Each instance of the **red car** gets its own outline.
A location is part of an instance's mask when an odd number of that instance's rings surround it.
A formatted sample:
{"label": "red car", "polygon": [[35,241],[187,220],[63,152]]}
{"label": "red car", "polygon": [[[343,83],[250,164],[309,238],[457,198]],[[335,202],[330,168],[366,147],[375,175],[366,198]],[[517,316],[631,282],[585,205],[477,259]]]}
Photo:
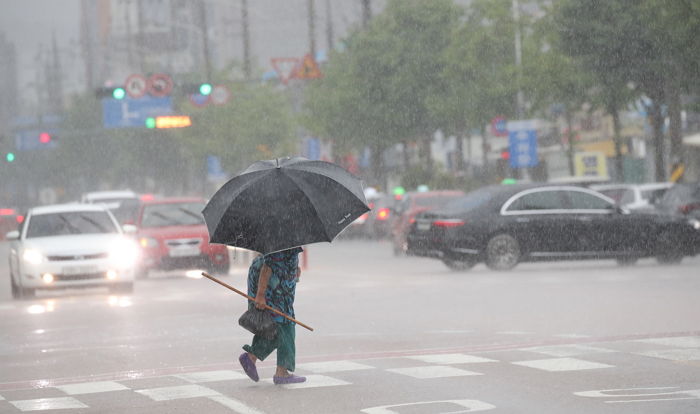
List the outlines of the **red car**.
{"label": "red car", "polygon": [[446,190],[442,191],[410,192],[404,195],[402,199],[394,209],[395,215],[391,228],[393,247],[394,254],[398,256],[405,253],[407,249],[407,236],[412,224],[415,220],[416,215],[422,212],[441,207],[452,201],[465,195],[464,192],[457,190]]}
{"label": "red car", "polygon": [[201,212],[206,204],[203,199],[195,198],[165,198],[159,199],[142,200],[133,224],[137,227],[137,239],[141,249],[141,255],[137,275],[146,278],[150,269],[170,270],[177,269],[205,268],[212,273],[227,275],[230,263],[227,249],[225,245],[217,244],[209,244],[209,234]]}

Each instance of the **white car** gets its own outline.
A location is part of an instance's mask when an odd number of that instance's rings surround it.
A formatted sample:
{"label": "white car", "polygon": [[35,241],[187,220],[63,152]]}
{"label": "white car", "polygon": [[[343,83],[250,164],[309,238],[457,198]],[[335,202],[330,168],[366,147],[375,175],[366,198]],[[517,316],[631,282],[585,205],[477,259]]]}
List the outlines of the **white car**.
{"label": "white car", "polygon": [[129,190],[120,190],[118,191],[101,191],[89,192],[82,195],[81,200],[82,203],[97,204],[106,204],[111,210],[119,207],[124,200],[133,200],[138,201],[139,195]]}
{"label": "white car", "polygon": [[[10,242],[9,262],[12,294],[14,298],[32,297],[37,289],[51,289],[105,286],[112,292],[128,293],[133,291],[134,268],[139,252],[138,247],[133,239],[125,234],[112,214],[103,205],[77,204],[65,204],[37,207],[30,209],[19,231],[7,232],[7,238]],[[137,230],[132,226],[124,226],[124,230],[130,232]]]}
{"label": "white car", "polygon": [[660,182],[656,183],[634,184],[615,184],[593,185],[590,188],[611,198],[620,206],[630,210],[637,210],[650,208],[652,204],[659,200],[668,189],[673,186],[673,183],[667,182]]}

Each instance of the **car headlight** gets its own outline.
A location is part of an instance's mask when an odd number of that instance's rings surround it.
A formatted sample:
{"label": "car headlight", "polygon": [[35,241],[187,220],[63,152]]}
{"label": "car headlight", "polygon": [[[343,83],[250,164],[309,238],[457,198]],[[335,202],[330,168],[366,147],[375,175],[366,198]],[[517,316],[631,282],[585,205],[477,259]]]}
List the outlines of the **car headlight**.
{"label": "car headlight", "polygon": [[139,239],[139,243],[141,247],[146,248],[153,248],[158,247],[158,240],[153,238],[147,237],[143,237]]}
{"label": "car headlight", "polygon": [[22,255],[23,260],[30,264],[37,265],[43,262],[44,258],[44,256],[40,251],[33,249],[26,249],[23,253],[23,257]]}
{"label": "car headlight", "polygon": [[125,267],[129,267],[134,265],[138,257],[139,251],[137,245],[133,242],[129,240],[122,240],[117,243],[111,248],[109,257],[111,261],[117,265]]}
{"label": "car headlight", "polygon": [[700,230],[700,220],[695,219],[691,219],[687,222],[696,230]]}

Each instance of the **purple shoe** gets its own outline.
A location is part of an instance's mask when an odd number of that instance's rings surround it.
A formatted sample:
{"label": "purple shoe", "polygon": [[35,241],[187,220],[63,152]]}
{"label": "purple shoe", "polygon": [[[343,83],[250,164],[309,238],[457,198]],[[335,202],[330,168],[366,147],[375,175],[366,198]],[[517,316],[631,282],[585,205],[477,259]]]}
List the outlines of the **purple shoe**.
{"label": "purple shoe", "polygon": [[302,383],[306,381],[306,377],[294,375],[295,374],[291,374],[287,376],[273,376],[273,382],[278,385],[298,383]]}
{"label": "purple shoe", "polygon": [[245,372],[252,381],[259,382],[259,377],[255,365],[249,357],[247,352],[245,352],[239,356],[239,361]]}

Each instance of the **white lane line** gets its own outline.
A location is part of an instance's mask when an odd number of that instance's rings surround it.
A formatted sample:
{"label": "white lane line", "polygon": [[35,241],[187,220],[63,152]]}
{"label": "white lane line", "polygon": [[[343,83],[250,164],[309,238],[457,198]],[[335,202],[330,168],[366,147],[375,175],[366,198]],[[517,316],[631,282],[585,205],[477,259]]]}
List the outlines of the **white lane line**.
{"label": "white lane line", "polygon": [[211,389],[198,385],[185,385],[183,386],[175,386],[150,389],[136,390],[136,392],[149,397],[150,398],[155,401],[161,401],[202,397],[207,397],[219,395],[219,393]]}
{"label": "white lane line", "polygon": [[206,397],[209,399],[219,403],[228,408],[240,414],[264,414],[264,412],[257,410],[246,405],[242,402],[233,398],[221,395],[219,395]]}
{"label": "white lane line", "polygon": [[[338,379],[326,376],[320,375],[308,375],[306,382],[302,383],[290,384],[282,385],[280,386],[286,389],[292,389],[315,388],[347,385],[351,385],[351,383]],[[264,382],[273,383],[273,379],[268,379]]]}
{"label": "white lane line", "polygon": [[556,357],[567,357],[591,354],[609,353],[613,353],[617,351],[608,349],[583,345],[574,344],[570,345],[562,345],[546,346],[523,348],[517,350],[522,351],[533,352]]}
{"label": "white lane line", "polygon": [[548,359],[527,361],[513,362],[514,365],[518,365],[553,372],[586,370],[593,369],[610,368],[615,367],[611,365],[587,361],[571,358],[556,358],[552,359]]}
{"label": "white lane line", "polygon": [[409,403],[389,405],[380,406],[363,409],[360,412],[367,414],[399,414],[399,411],[390,410],[389,408],[395,408],[417,406],[424,408],[428,407],[432,404],[436,405],[438,409],[444,409],[444,405],[449,404],[454,404],[461,408],[467,408],[467,410],[449,411],[452,413],[459,413],[484,411],[496,408],[495,406],[478,400],[442,400],[440,401],[430,401]]}
{"label": "white lane line", "polygon": [[687,336],[685,337],[677,337],[657,338],[645,339],[637,340],[637,342],[648,343],[652,344],[668,346],[672,347],[689,348],[700,348],[700,336]]}
{"label": "white lane line", "polygon": [[109,381],[101,381],[97,382],[91,382],[71,384],[54,387],[69,395],[88,394],[123,390],[128,390],[131,389],[117,382]]}
{"label": "white lane line", "polygon": [[216,371],[210,371],[173,375],[176,377],[192,383],[201,383],[232,380],[247,379],[248,377],[243,373],[231,370],[220,370]]}
{"label": "white lane line", "polygon": [[66,409],[87,408],[89,407],[73,397],[61,397],[59,398],[48,398],[28,400],[10,401],[15,407],[22,411],[32,411],[51,410]]}
{"label": "white lane line", "polygon": [[456,354],[443,354],[425,355],[407,356],[407,358],[433,364],[447,365],[454,364],[480,363],[491,362],[499,362],[495,360],[464,354],[454,353]]}
{"label": "white lane line", "polygon": [[528,335],[533,334],[533,332],[521,331],[499,331],[501,332],[496,332],[496,334],[503,335],[515,335],[513,336],[522,335]]}
{"label": "white lane line", "polygon": [[337,361],[321,362],[300,364],[297,366],[301,369],[307,370],[317,374],[324,373],[351,371],[371,369],[374,369],[375,367],[350,361],[342,360]]}
{"label": "white lane line", "polygon": [[688,348],[684,349],[678,349],[656,350],[639,352],[635,352],[635,354],[645,356],[664,359],[675,361],[700,361],[700,349],[691,349]]}
{"label": "white lane line", "polygon": [[570,339],[581,339],[590,338],[591,336],[590,335],[571,333],[567,333],[563,334],[557,334],[552,336],[556,337]]}
{"label": "white lane line", "polygon": [[484,374],[465,370],[449,366],[427,366],[423,367],[402,368],[388,369],[387,371],[420,379],[444,378],[448,377],[471,376],[482,375]]}

